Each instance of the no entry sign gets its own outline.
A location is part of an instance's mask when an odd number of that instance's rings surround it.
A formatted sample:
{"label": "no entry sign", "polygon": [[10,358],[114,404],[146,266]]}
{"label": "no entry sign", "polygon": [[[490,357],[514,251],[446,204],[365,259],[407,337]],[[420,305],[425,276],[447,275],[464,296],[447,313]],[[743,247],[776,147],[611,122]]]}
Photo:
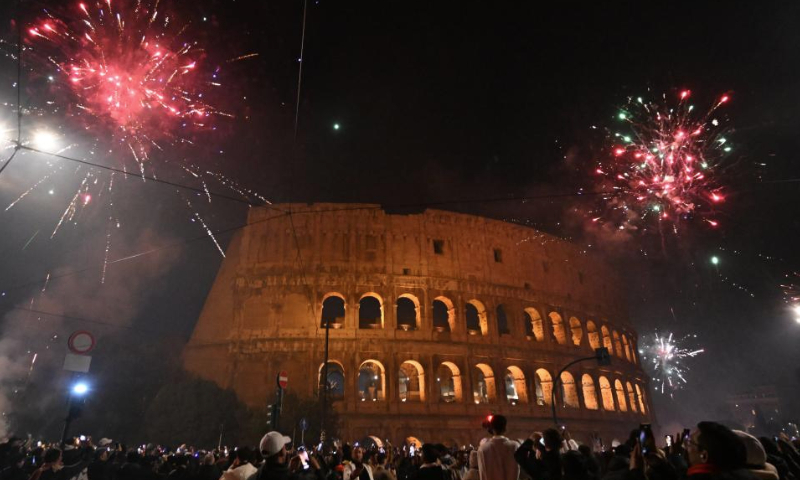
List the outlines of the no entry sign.
{"label": "no entry sign", "polygon": [[286,371],[280,371],[277,377],[277,383],[280,389],[285,389],[288,384],[288,375]]}
{"label": "no entry sign", "polygon": [[76,354],[85,355],[89,353],[95,346],[95,338],[87,331],[75,331],[70,336],[68,340],[68,346],[69,350]]}

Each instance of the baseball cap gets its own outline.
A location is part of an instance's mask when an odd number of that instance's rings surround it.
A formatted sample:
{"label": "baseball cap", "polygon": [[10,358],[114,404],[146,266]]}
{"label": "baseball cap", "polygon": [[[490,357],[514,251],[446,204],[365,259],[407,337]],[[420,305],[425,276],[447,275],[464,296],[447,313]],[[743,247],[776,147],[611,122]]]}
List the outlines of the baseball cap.
{"label": "baseball cap", "polygon": [[269,457],[279,453],[283,447],[291,441],[291,438],[287,437],[276,431],[271,431],[264,435],[259,444],[260,451]]}

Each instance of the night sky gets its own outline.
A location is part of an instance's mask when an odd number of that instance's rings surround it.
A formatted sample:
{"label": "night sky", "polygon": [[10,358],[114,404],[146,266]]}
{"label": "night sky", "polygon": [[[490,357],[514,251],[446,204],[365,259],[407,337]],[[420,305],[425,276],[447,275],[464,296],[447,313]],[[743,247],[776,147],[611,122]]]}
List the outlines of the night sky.
{"label": "night sky", "polygon": [[[657,329],[695,335],[707,352],[694,361],[687,388],[671,398],[652,394],[662,425],[679,425],[706,418],[723,418],[719,407],[727,395],[761,384],[775,384],[788,396],[800,390],[799,327],[783,302],[779,286],[785,274],[799,269],[800,208],[798,182],[771,183],[800,177],[797,159],[800,94],[800,4],[729,2],[553,2],[549,4],[442,2],[363,2],[309,1],[298,133],[293,134],[303,4],[301,0],[271,2],[198,0],[170,2],[207,50],[206,63],[220,65],[223,88],[213,99],[237,118],[217,120],[218,129],[188,153],[195,164],[222,173],[273,201],[444,204],[443,208],[520,222],[577,242],[616,265],[626,277],[631,320],[641,334]],[[114,199],[122,225],[113,238],[112,260],[148,251],[144,256],[110,265],[105,284],[100,284],[109,213],[99,207],[84,209],[77,223],[48,238],[81,178],[73,166],[62,170],[42,189],[0,216],[0,312],[3,316],[0,362],[13,373],[0,379],[5,391],[27,373],[31,351],[50,351],[36,369],[58,368],[65,335],[79,327],[99,333],[98,368],[110,370],[125,350],[102,345],[186,341],[222,259],[175,188],[131,179],[121,183]],[[592,125],[609,126],[627,97],[670,95],[686,87],[707,104],[723,92],[733,98],[727,110],[737,148],[735,165],[725,172],[728,196],[716,231],[692,222],[677,235],[644,235],[610,239],[586,229],[576,211],[592,201],[578,196],[527,201],[485,201],[499,198],[568,193],[592,188],[592,159],[599,149]],[[0,207],[5,207],[45,174],[44,159],[30,152],[17,158],[0,177]],[[0,69],[0,122],[13,126],[16,73],[12,45],[4,43]],[[220,198],[202,208],[205,221],[216,231],[243,224],[248,206]],[[23,99],[33,105],[61,98],[40,78],[48,72],[33,64],[24,70]],[[63,8],[62,2],[25,1],[23,11],[27,22],[39,17],[43,7]],[[1,6],[2,39],[14,43],[12,5]],[[166,166],[158,177],[191,184],[177,169]],[[67,120],[57,128],[65,135],[87,135]],[[25,117],[27,127],[59,117]],[[259,55],[233,64],[224,60],[246,53]],[[46,275],[82,272],[51,280],[42,295]],[[69,317],[48,316],[23,310],[32,308]],[[158,377],[160,359],[147,358]],[[714,254],[722,260],[716,269],[709,262]],[[84,145],[68,153],[86,155]],[[224,247],[230,234],[218,236]]]}

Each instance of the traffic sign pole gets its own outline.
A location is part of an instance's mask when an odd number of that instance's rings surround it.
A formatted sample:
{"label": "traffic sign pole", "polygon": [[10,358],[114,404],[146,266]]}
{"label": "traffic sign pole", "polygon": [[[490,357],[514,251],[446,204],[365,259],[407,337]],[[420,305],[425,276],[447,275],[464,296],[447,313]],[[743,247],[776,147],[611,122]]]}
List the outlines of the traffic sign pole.
{"label": "traffic sign pole", "polygon": [[280,371],[276,378],[277,389],[276,390],[276,401],[273,405],[272,418],[272,423],[275,431],[279,431],[279,418],[281,413],[282,407],[284,389],[288,386],[288,375],[286,371]]}

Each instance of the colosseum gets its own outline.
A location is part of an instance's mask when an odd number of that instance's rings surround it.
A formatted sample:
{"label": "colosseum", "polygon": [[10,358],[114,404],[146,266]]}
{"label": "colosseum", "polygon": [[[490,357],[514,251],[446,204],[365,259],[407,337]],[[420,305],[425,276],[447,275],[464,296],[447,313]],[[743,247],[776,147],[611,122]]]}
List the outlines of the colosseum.
{"label": "colosseum", "polygon": [[[234,236],[183,356],[186,369],[232,390],[249,406],[265,406],[273,397],[276,371],[287,371],[291,390],[302,396],[317,395],[323,370],[326,324],[329,328],[328,394],[342,421],[342,438],[409,439],[469,444],[484,436],[480,421],[490,412],[509,416],[509,437],[520,438],[552,424],[551,407],[555,398],[560,423],[568,425],[574,436],[587,441],[592,433],[624,439],[634,426],[652,419],[647,377],[638,363],[636,330],[628,323],[623,293],[615,270],[575,245],[534,229],[487,218],[443,211],[389,212],[374,204],[284,204],[250,210],[247,227]],[[612,364],[603,367],[594,361],[580,362],[564,372],[553,397],[554,375],[573,360],[593,355],[593,349],[603,345],[612,353]]]}

